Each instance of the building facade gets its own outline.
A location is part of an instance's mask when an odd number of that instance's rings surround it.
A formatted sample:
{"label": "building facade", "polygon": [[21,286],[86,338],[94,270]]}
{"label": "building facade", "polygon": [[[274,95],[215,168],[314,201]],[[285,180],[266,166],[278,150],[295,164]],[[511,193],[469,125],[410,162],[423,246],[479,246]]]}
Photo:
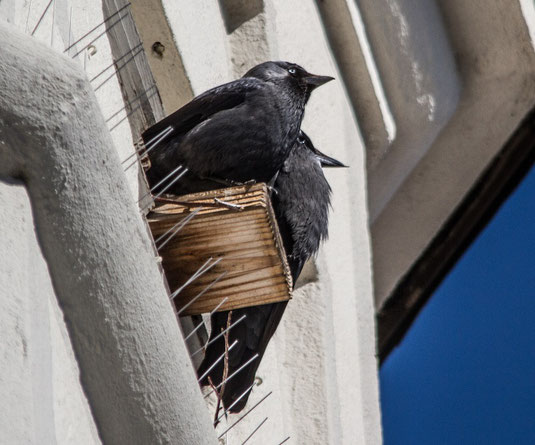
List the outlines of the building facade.
{"label": "building facade", "polygon": [[[248,443],[277,444],[290,437],[287,443],[377,444],[382,442],[377,372],[379,360],[399,341],[413,317],[477,229],[530,162],[532,151],[524,134],[535,95],[535,8],[530,0],[485,2],[380,0],[287,1],[277,0],[154,0],[133,2],[60,0],[0,0],[0,195],[3,209],[0,219],[0,243],[7,247],[0,261],[2,289],[0,387],[0,433],[7,443],[219,443],[240,444],[254,432]],[[209,88],[242,76],[251,66],[266,60],[294,61],[312,72],[337,78],[313,94],[302,125],[319,149],[351,166],[343,171],[325,172],[334,192],[328,240],[304,272],[278,330],[263,359],[247,409],[272,393],[242,420],[233,414],[213,429],[214,398],[203,398],[188,352],[201,345],[202,335],[185,342],[181,330],[187,334],[193,326],[188,318],[177,324],[155,248],[144,218],[146,186],[137,163],[130,167],[136,141],[143,130]]]}

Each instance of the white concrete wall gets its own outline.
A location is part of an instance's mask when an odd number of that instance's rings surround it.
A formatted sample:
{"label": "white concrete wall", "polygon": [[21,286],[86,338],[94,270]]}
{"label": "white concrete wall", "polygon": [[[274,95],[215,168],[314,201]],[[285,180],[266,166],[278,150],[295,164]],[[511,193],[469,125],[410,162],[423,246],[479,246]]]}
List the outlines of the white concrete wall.
{"label": "white concrete wall", "polygon": [[[0,18],[5,20],[23,32],[31,34],[43,14],[42,20],[32,37],[61,53],[68,47],[97,25],[104,21],[101,0],[55,0],[43,16],[49,0],[9,0],[1,3],[5,7],[0,10]],[[123,109],[124,103],[117,76],[113,76],[95,92],[104,118],[108,119],[118,111],[123,110],[108,121],[108,128],[111,128],[122,120],[124,121],[111,131],[111,135],[120,158],[125,159],[132,153],[133,145],[128,120],[123,120],[127,114]],[[74,58],[86,72],[88,79],[92,79],[113,62],[111,50],[106,33],[92,44],[95,52],[83,51]],[[106,28],[102,26],[66,53],[72,57],[102,32]],[[134,196],[137,196],[138,179],[136,169],[132,168],[127,173],[127,177]],[[91,83],[95,89],[115,71],[112,67]]]}
{"label": "white concrete wall", "polygon": [[[308,106],[303,126],[319,149],[332,155],[352,166],[347,170],[326,171],[333,190],[333,210],[331,214],[330,237],[318,256],[316,279],[297,290],[257,372],[263,382],[249,398],[249,408],[272,390],[272,395],[226,435],[228,444],[241,443],[266,416],[268,421],[255,433],[253,443],[272,444],[291,436],[289,443],[376,444],[381,442],[380,414],[379,410],[370,245],[367,224],[365,153],[358,126],[324,34],[320,15],[313,1],[290,2],[279,0],[251,2],[260,6],[254,15],[246,15],[254,7],[239,1],[206,2],[172,1],[163,0],[163,4],[188,76],[196,94],[225,81],[240,76],[254,64],[267,60],[285,60],[298,63],[313,73],[336,76],[338,80],[316,90]],[[247,19],[232,29],[226,29],[223,13]],[[217,428],[221,433],[242,414],[231,416]]]}
{"label": "white concrete wall", "polygon": [[[67,44],[59,37],[49,41],[47,35],[39,38],[46,46],[24,34],[26,17],[31,24],[35,7],[38,11],[36,21],[48,2],[15,2],[0,11],[15,27],[0,23],[2,46],[0,60],[2,99],[0,103],[0,172],[1,232],[0,240],[4,254],[0,262],[1,302],[2,355],[0,389],[2,396],[0,434],[1,443],[100,443],[95,424],[105,443],[179,443],[182,439],[199,444],[216,442],[171,305],[168,300],[148,234],[134,201],[138,184],[134,169],[125,177],[118,162],[134,150],[127,120],[124,134],[115,133],[115,147],[104,125],[104,118],[123,106],[119,86],[114,78],[99,91],[100,110],[87,80],[112,62],[105,36],[94,45],[103,56],[86,77],[60,54]],[[102,20],[101,3],[79,4],[80,35]],[[60,34],[64,27],[56,10],[53,28],[50,20],[47,31]],[[10,176],[22,177],[24,184],[13,185]],[[88,70],[90,63],[87,58],[79,63]],[[44,19],[37,32],[46,33]],[[29,15],[19,12],[33,4]],[[122,247],[134,249],[121,254]],[[31,210],[39,217],[34,223]],[[58,1],[57,8],[68,5]],[[61,311],[55,298],[61,299]],[[68,334],[63,317],[68,321]],[[85,394],[91,402],[91,412]]]}
{"label": "white concrete wall", "polygon": [[[0,349],[2,356],[0,364],[0,443],[95,444],[100,442],[93,418],[79,379],[79,371],[63,316],[53,289],[49,272],[36,237],[30,202],[25,187],[11,182],[0,182],[0,200],[2,207],[0,214],[0,245],[5,253],[0,260],[0,280],[3,290],[0,296],[3,309],[0,313]],[[57,0],[44,17],[34,35],[36,39],[61,52],[72,42],[103,20],[100,1],[65,1]],[[49,0],[16,1],[10,0],[0,3],[0,19],[9,22],[21,31],[31,34]],[[97,51],[91,58],[84,52],[77,58],[90,79],[112,62],[108,41],[104,36],[95,43]],[[124,106],[117,78],[113,77],[97,93],[103,116],[108,117]],[[128,123],[125,121],[111,133],[120,158],[126,158],[132,151],[133,144]],[[137,195],[137,171],[133,168],[127,173],[133,194]],[[125,116],[123,112],[110,122],[110,126]],[[110,69],[100,80],[112,74]]]}
{"label": "white concrete wall", "polygon": [[[442,76],[434,71],[429,72],[437,78],[431,83],[439,87],[432,97],[443,97],[436,102],[437,111],[442,117],[439,131],[434,138],[420,141],[414,148],[421,155],[405,157],[406,148],[401,140],[390,147],[388,154],[370,175],[374,177],[370,189],[370,202],[376,203],[371,224],[374,256],[374,278],[376,305],[378,311],[473,186],[535,103],[535,54],[530,38],[530,29],[534,29],[533,14],[523,15],[520,1],[501,0],[485,4],[460,0],[449,0],[441,2],[426,2],[420,14],[427,8],[431,9],[436,21],[445,27],[449,44],[441,44],[437,52],[445,62],[455,60],[459,86],[450,75],[450,82],[440,83]],[[428,29],[414,26],[407,32],[414,34],[410,53],[432,49],[435,44],[434,39],[427,37]],[[418,95],[404,86],[411,79],[400,72],[400,85],[390,87],[392,96],[404,97],[408,105],[418,103]],[[437,127],[438,122],[420,122],[403,119],[406,132],[417,135]],[[383,37],[385,30],[381,19],[371,23],[369,31]],[[410,11],[411,1],[387,2],[398,5],[401,9]],[[454,98],[458,97],[457,102],[447,100],[448,90]],[[375,2],[369,9],[376,8]]]}
{"label": "white concrete wall", "polygon": [[63,317],[54,292],[47,266],[40,249],[36,236],[30,201],[25,188],[21,183],[12,181],[0,181],[0,200],[2,207],[0,214],[0,245],[4,254],[0,256],[0,279],[2,283],[0,321],[0,420],[1,442],[8,444],[73,444],[95,444],[100,443],[87,400],[80,385],[79,372]]}
{"label": "white concrete wall", "polygon": [[[241,443],[264,417],[270,417],[251,442],[273,444],[291,435],[290,443],[377,444],[381,441],[375,350],[373,297],[369,235],[367,227],[365,153],[358,127],[326,39],[319,13],[313,1],[303,0],[296,4],[278,0],[255,1],[258,11],[230,30],[223,14],[239,14],[246,1],[162,1],[189,81],[195,94],[239,76],[254,64],[267,59],[295,61],[314,73],[336,76],[339,80],[317,90],[308,107],[304,127],[319,148],[349,164],[351,169],[327,172],[334,193],[329,240],[322,249],[316,262],[317,278],[297,290],[258,372],[263,381],[250,398],[249,407],[271,390],[274,394],[227,435],[227,443]],[[30,359],[29,363],[6,367],[6,376],[16,377],[16,388],[23,396],[19,412],[24,423],[13,422],[13,442],[39,443],[35,437],[46,437],[55,443],[85,443],[98,442],[92,417],[77,378],[77,364],[52,291],[46,284],[49,279],[45,268],[35,283],[48,299],[39,301],[39,314],[49,314],[37,319],[29,311],[28,300],[33,291],[20,288],[25,278],[19,279],[12,289],[23,301],[4,316],[10,356],[24,362],[14,351],[24,347],[47,360]],[[45,16],[35,35],[37,39],[61,52],[66,46],[103,19],[100,1],[89,2],[56,0],[53,29],[51,9]],[[12,273],[0,268],[2,282],[13,273],[26,278],[31,270],[27,263],[41,258],[33,233],[28,200],[22,186],[2,185],[14,209],[10,218],[25,218],[25,225],[4,233],[6,237],[30,239],[25,262],[12,263]],[[1,4],[0,15],[23,31],[31,31],[48,3],[42,0],[24,1],[10,0]],[[96,54],[81,53],[77,58],[90,79],[112,62],[109,45],[105,36],[95,43]],[[118,81],[113,78],[96,92],[104,119],[123,107]],[[132,138],[126,120],[111,133],[121,160],[132,150]],[[136,197],[137,177],[133,169],[127,176]],[[7,403],[0,403],[6,415],[3,421],[14,419]],[[45,391],[38,394],[34,390],[36,382],[44,382]],[[224,429],[239,417],[232,416],[217,429]],[[2,232],[13,220],[0,220]],[[18,324],[27,326],[22,335],[14,328]],[[109,123],[110,127],[124,116],[124,111]],[[35,411],[33,405],[53,407]],[[63,378],[68,383],[64,386],[54,384]],[[37,339],[33,333],[36,329],[41,333]],[[33,418],[26,414],[33,408]]]}

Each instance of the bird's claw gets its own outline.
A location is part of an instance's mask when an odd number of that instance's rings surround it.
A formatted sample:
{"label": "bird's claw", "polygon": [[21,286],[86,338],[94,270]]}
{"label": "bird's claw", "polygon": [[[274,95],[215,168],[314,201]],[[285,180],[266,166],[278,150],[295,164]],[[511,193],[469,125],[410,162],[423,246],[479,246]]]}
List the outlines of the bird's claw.
{"label": "bird's claw", "polygon": [[266,185],[267,188],[269,193],[271,194],[269,195],[274,194],[278,194],[278,193],[277,189],[273,186],[269,185]]}

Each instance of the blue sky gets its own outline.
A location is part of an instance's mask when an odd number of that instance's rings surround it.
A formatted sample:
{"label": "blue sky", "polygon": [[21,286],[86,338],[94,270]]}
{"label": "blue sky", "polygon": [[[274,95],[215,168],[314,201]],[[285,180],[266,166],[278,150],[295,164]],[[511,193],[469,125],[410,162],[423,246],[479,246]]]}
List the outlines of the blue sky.
{"label": "blue sky", "polygon": [[418,316],[401,345],[392,352],[381,368],[380,376],[384,445],[424,444],[535,444],[535,167],[530,172],[459,261]]}

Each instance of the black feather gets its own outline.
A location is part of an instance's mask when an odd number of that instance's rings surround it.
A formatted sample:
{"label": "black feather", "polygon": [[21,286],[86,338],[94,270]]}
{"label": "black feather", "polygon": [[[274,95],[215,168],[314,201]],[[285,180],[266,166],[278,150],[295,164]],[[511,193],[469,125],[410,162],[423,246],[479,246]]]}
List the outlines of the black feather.
{"label": "black feather", "polygon": [[[301,137],[295,142],[289,155],[277,177],[272,202],[287,256],[294,283],[297,279],[306,261],[318,252],[321,241],[328,237],[328,214],[330,203],[331,189],[322,171],[319,155],[325,156],[316,150],[309,138],[303,132]],[[253,382],[262,356],[283,315],[287,302],[276,303],[239,309],[232,312],[232,320],[236,320],[246,314],[245,320],[229,331],[229,343],[232,344],[236,338],[240,342],[229,352],[229,375],[258,352],[259,358],[249,365],[237,376],[227,382],[223,395],[223,405],[228,408]],[[208,347],[205,357],[197,372],[200,376],[224,351],[224,342],[221,338]],[[222,312],[212,316],[212,338],[226,327],[228,312]],[[210,375],[215,384],[220,384],[223,372],[223,363],[212,370]],[[232,408],[232,412],[239,412],[245,407],[249,393]],[[207,384],[207,379],[202,383]]]}

